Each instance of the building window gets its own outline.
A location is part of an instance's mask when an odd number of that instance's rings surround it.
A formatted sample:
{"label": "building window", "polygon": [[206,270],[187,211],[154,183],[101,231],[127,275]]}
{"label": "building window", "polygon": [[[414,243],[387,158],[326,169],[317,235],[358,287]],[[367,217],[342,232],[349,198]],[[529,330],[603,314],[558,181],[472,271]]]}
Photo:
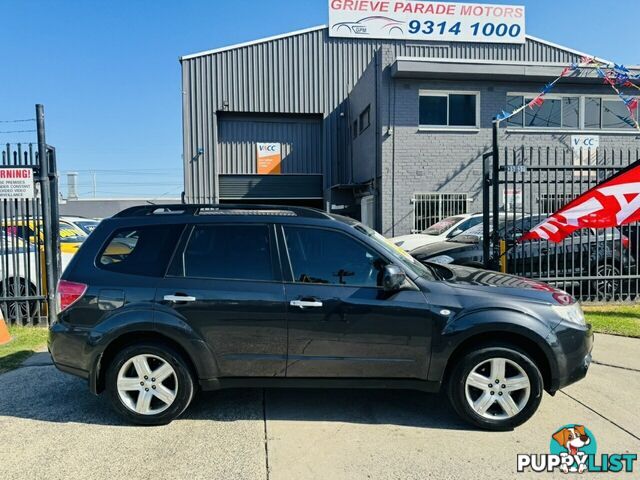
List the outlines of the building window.
{"label": "building window", "polygon": [[353,139],[357,138],[358,134],[358,121],[357,119],[353,122],[352,127],[352,137]]}
{"label": "building window", "polygon": [[[565,129],[578,130],[583,128],[588,129],[621,130],[634,127],[634,119],[638,119],[637,109],[632,118],[623,102],[617,97],[591,97],[547,95],[543,104],[532,108],[527,107],[521,112],[506,120],[507,127],[524,128]],[[507,94],[507,108],[511,111],[528,104],[534,99],[536,95],[518,94]]]}
{"label": "building window", "polygon": [[419,106],[419,126],[424,127],[447,128],[479,128],[479,93],[475,92],[459,92],[453,93],[426,91],[420,91]]}
{"label": "building window", "polygon": [[468,195],[463,193],[415,193],[413,199],[413,233],[421,232],[440,221],[446,218],[462,214],[468,213],[469,202]]}
{"label": "building window", "polygon": [[370,106],[367,106],[362,112],[359,117],[360,128],[359,131],[361,133],[365,131],[370,125]]}
{"label": "building window", "polygon": [[[579,128],[580,122],[580,97],[573,97],[546,96],[544,103],[540,106],[528,107],[523,111],[507,120],[507,126],[521,128],[571,128],[575,129]],[[507,100],[507,104],[510,109],[514,110],[530,103],[535,97],[522,95],[508,95]]]}

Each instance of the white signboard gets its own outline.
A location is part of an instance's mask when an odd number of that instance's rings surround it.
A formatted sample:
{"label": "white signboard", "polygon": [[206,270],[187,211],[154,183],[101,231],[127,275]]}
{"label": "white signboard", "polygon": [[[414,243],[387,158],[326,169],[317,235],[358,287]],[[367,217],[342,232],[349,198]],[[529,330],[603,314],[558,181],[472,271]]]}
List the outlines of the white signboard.
{"label": "white signboard", "polygon": [[34,188],[33,170],[30,168],[0,168],[0,199],[30,199],[35,197]]}
{"label": "white signboard", "polygon": [[573,135],[571,138],[571,145],[574,150],[586,149],[590,149],[595,150],[599,147],[599,136],[595,135]]}
{"label": "white signboard", "polygon": [[403,1],[391,0],[387,1],[369,0],[329,0],[329,28],[330,36],[338,37],[439,41],[506,43],[525,43],[525,6],[496,5],[407,0]]}
{"label": "white signboard", "polygon": [[[592,166],[597,164],[597,151],[599,147],[599,136],[595,135],[573,135],[571,138],[571,145],[574,152],[574,160],[573,162],[575,166]],[[579,177],[596,177],[596,170],[574,170],[574,176]]]}

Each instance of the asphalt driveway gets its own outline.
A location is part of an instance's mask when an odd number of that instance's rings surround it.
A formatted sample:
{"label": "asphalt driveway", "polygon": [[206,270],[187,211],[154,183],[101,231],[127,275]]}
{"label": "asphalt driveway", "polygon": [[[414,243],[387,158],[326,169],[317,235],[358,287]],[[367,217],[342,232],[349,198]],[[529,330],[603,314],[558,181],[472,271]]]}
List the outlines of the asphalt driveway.
{"label": "asphalt driveway", "polygon": [[[201,394],[184,417],[165,427],[136,427],[123,424],[110,409],[106,398],[89,395],[84,381],[62,374],[49,364],[46,354],[35,356],[24,367],[0,376],[0,479],[86,479],[90,478],[169,479],[335,479],[514,478],[517,453],[548,453],[550,435],[565,423],[585,424],[597,437],[599,452],[640,453],[640,418],[637,413],[640,395],[640,340],[597,335],[594,358],[596,362],[586,380],[551,397],[546,394],[537,416],[514,432],[492,433],[474,430],[458,420],[443,396],[406,391],[292,390],[232,390]],[[542,478],[541,474],[521,474],[516,478]]]}

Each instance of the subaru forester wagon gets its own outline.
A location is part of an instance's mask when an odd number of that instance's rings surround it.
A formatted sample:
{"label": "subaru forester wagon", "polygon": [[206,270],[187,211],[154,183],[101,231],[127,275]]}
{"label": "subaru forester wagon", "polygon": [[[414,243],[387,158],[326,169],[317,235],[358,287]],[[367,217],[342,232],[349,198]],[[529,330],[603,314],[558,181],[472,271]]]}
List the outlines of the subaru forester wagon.
{"label": "subaru forester wagon", "polygon": [[166,424],[185,412],[197,390],[243,387],[395,388],[435,392],[444,388],[457,414],[481,428],[496,430],[512,429],[529,419],[539,406],[544,389],[551,394],[585,376],[591,360],[592,334],[579,305],[566,293],[539,282],[484,270],[419,262],[371,229],[349,218],[302,207],[210,205],[153,205],[130,208],[101,223],[84,243],[64,273],[59,285],[60,314],[50,330],[49,348],[57,368],[86,379],[94,395],[106,391],[115,410],[131,422],[142,424]]}

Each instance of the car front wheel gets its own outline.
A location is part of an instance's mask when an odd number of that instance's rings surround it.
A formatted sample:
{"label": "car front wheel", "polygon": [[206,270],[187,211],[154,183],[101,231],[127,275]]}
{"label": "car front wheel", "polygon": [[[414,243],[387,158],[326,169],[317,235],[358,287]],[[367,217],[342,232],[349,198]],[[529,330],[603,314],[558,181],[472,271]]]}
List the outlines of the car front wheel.
{"label": "car front wheel", "polygon": [[170,347],[159,343],[147,343],[129,346],[118,352],[107,370],[106,383],[109,398],[115,410],[126,419],[134,423],[146,425],[162,425],[171,422],[186,410],[194,395],[194,383],[189,367],[181,355]]}
{"label": "car front wheel", "polygon": [[536,411],[541,401],[543,390],[543,381],[540,371],[532,359],[524,352],[514,347],[506,346],[490,346],[470,351],[456,363],[448,383],[448,392],[450,400],[455,410],[463,419],[484,429],[499,431],[510,430],[526,422]]}

